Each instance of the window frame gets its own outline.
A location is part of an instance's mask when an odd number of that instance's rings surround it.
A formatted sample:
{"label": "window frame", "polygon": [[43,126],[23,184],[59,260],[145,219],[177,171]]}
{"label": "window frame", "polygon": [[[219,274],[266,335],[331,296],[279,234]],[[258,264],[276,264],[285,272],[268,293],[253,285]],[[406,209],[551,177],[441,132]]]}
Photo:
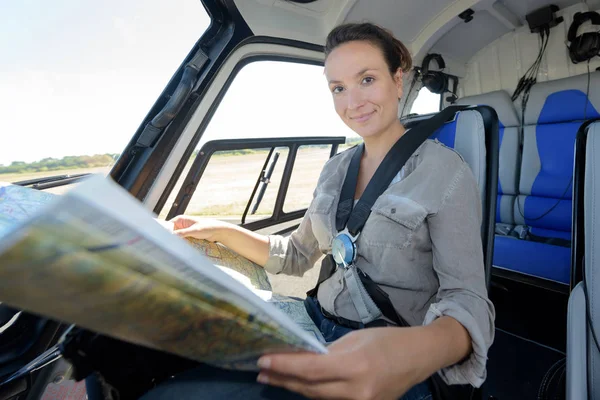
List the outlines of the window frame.
{"label": "window frame", "polygon": [[[165,187],[154,206],[153,211],[157,214],[159,214],[180,178],[192,154],[200,142],[203,135],[232,84],[241,70],[248,65],[255,62],[266,61],[284,62],[317,66],[323,66],[325,61],[305,58],[289,55],[265,54],[245,56],[237,62],[219,90],[217,95],[214,99],[195,132],[178,162]],[[282,45],[282,42],[292,42],[296,44],[300,42],[281,40],[277,39],[262,41],[267,38],[248,41],[251,43],[261,43]],[[313,50],[319,46],[303,43],[300,49]],[[224,140],[249,140],[247,139],[221,139]],[[267,140],[277,140],[277,138],[267,138]],[[172,214],[170,211],[167,218]],[[262,147],[272,147],[268,145]]]}
{"label": "window frame", "polygon": [[[241,226],[251,230],[257,230],[279,224],[296,220],[303,217],[306,212],[307,208],[285,212],[283,209],[291,178],[299,148],[308,145],[331,145],[330,157],[336,155],[339,144],[344,144],[347,139],[343,136],[313,137],[260,138],[240,139],[225,139],[209,141],[200,149],[167,214],[167,220],[184,213],[201,180],[203,174],[212,157],[215,152],[232,150],[276,148],[287,147],[288,153],[276,199],[271,216],[250,222],[245,221],[249,206],[252,202],[256,194],[262,173],[258,174],[256,183],[248,201],[246,209],[242,218]],[[163,207],[154,211],[159,214],[168,199],[164,193],[159,202]]]}

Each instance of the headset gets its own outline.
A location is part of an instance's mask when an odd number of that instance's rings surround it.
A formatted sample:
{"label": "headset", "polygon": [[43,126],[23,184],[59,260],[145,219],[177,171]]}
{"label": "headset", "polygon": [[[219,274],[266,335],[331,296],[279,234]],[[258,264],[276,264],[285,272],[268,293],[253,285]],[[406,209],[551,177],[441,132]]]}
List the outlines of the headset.
{"label": "headset", "polygon": [[440,71],[429,71],[429,65],[432,60],[436,61],[439,70],[443,70],[446,66],[442,56],[439,54],[432,53],[427,55],[423,60],[421,67],[421,78],[423,85],[429,89],[432,93],[441,94],[448,91],[448,75]]}
{"label": "headset", "polygon": [[586,32],[580,35],[577,35],[578,30],[583,23],[587,21],[590,21],[592,25],[600,25],[600,14],[593,11],[587,12],[579,12],[575,13],[572,24],[569,29],[567,38],[570,43],[568,46],[570,59],[574,63],[585,62],[596,56],[600,55],[600,32]]}

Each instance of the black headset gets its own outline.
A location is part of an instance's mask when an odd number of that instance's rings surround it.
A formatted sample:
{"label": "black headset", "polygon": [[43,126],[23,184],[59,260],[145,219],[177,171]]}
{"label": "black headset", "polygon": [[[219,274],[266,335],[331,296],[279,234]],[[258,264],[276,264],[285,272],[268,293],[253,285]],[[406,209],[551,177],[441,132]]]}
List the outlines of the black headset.
{"label": "black headset", "polygon": [[440,71],[429,71],[429,65],[432,60],[436,61],[439,70],[444,69],[446,65],[441,55],[433,53],[427,55],[423,60],[421,67],[421,78],[423,85],[429,89],[432,93],[441,94],[448,91],[448,75]]}
{"label": "black headset", "polygon": [[573,21],[569,29],[567,38],[570,43],[568,47],[569,51],[569,55],[573,63],[585,62],[596,56],[600,55],[600,32],[586,32],[580,35],[577,35],[578,29],[584,22],[589,21],[594,25],[600,25],[600,14],[594,11],[584,12],[585,13],[577,12],[574,16]]}

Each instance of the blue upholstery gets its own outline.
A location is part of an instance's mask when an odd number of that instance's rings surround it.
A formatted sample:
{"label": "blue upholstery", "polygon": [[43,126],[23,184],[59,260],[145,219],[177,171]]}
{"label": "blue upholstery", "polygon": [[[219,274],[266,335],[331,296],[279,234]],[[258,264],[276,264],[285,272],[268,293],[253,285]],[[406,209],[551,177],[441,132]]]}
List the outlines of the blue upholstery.
{"label": "blue upholstery", "polygon": [[436,139],[445,145],[450,148],[454,148],[455,144],[456,136],[456,124],[457,126],[456,119],[451,122],[446,123],[442,127],[435,131],[433,135],[430,138],[435,140]]}
{"label": "blue upholstery", "polygon": [[571,221],[572,205],[571,200],[562,200],[554,198],[547,198],[531,196],[525,197],[524,213],[525,225],[532,227],[537,227],[555,231],[554,236],[548,232],[547,236],[554,237],[559,237],[561,231],[570,233],[571,229]]}
{"label": "blue upholstery", "polygon": [[513,237],[496,235],[494,251],[494,266],[519,272],[530,276],[539,277],[559,282],[569,282],[570,269],[563,267],[570,264],[571,248],[550,245],[542,243],[518,239]]}
{"label": "blue upholstery", "polygon": [[[531,234],[538,237],[570,240],[572,225],[572,181],[575,137],[579,128],[584,120],[599,117],[597,94],[590,92],[589,100],[586,95],[587,87],[587,75],[540,83],[532,87],[524,118],[523,137],[518,194],[514,209],[514,224],[525,226]],[[571,248],[562,246],[512,237],[496,236],[494,265],[526,274],[562,283],[568,284],[570,277]],[[590,88],[595,88],[600,80],[600,74],[595,73],[590,76]]]}
{"label": "blue upholstery", "polygon": [[[594,89],[600,87],[600,72],[593,72],[588,78],[587,74],[558,80],[539,83],[532,87],[524,116],[524,127],[520,122],[513,105],[505,92],[498,91],[459,100],[458,104],[486,104],[496,109],[501,124],[500,135],[500,157],[497,214],[497,233],[495,243],[494,266],[562,283],[568,283],[570,276],[570,248],[552,244],[535,241],[530,237],[525,240],[503,234],[510,231],[520,232],[524,229],[536,237],[570,240],[572,225],[572,177],[574,157],[574,144],[577,131],[584,120],[600,117],[600,91]],[[523,145],[521,151],[514,143],[519,127],[522,131]]]}
{"label": "blue upholstery", "polygon": [[573,123],[542,125],[538,125],[536,131],[536,136],[537,148],[541,164],[541,169],[536,177],[531,190],[531,195],[558,198],[566,198],[571,199],[571,190],[568,190],[571,184],[574,155],[573,148],[575,141],[576,134],[581,122]]}
{"label": "blue upholstery", "polygon": [[571,240],[571,232],[566,232],[547,229],[534,227],[531,227],[530,230],[532,234],[539,236],[550,238],[557,238],[567,240]]}
{"label": "blue upholstery", "polygon": [[597,118],[600,117],[600,115],[596,110],[591,102],[587,98],[585,92],[578,90],[564,90],[559,92],[553,93],[548,96],[538,119],[538,124],[545,124],[558,122]]}

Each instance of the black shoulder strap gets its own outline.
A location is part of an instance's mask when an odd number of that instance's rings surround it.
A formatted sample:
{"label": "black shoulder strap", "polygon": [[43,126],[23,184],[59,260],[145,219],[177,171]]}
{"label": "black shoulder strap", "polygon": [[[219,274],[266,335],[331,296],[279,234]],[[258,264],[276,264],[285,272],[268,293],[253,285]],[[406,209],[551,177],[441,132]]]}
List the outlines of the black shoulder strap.
{"label": "black shoulder strap", "polygon": [[402,136],[388,152],[371,179],[356,206],[352,207],[354,200],[360,162],[364,148],[364,143],[355,149],[342,187],[336,215],[336,229],[340,231],[347,227],[350,234],[354,236],[360,232],[369,216],[373,205],[376,200],[386,189],[397,174],[420,145],[457,112],[469,106],[450,106],[431,118],[420,123]]}

